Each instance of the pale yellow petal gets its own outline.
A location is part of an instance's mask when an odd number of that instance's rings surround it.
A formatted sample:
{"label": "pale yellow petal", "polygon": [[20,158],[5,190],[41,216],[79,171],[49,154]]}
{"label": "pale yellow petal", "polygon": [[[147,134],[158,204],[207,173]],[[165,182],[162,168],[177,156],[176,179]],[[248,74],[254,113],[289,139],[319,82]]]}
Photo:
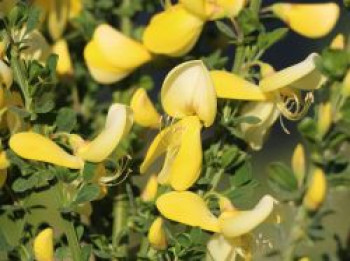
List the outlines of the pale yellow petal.
{"label": "pale yellow petal", "polygon": [[164,81],[161,91],[161,102],[166,113],[175,118],[182,118],[186,116],[197,115],[203,123],[207,127],[212,125],[215,119],[217,110],[217,100],[214,85],[209,73],[202,61],[198,60],[194,60],[180,64],[168,73],[168,74]]}
{"label": "pale yellow petal", "polygon": [[162,195],[157,199],[156,204],[158,209],[162,215],[168,219],[191,226],[195,226],[207,230],[214,232],[219,232],[219,226],[218,219],[211,213],[206,204],[204,200],[198,195],[192,192],[186,191],[181,192],[177,192],[173,191]]}
{"label": "pale yellow petal", "polygon": [[141,195],[141,199],[144,201],[153,201],[155,198],[157,194],[158,189],[158,185],[157,176],[155,175],[151,175],[147,182],[145,187]]}
{"label": "pale yellow petal", "polygon": [[151,55],[144,46],[140,43],[124,35],[120,32],[107,24],[100,24],[96,29],[94,33],[93,39],[99,52],[103,57],[102,58],[110,64],[115,67],[126,70],[131,70],[136,68],[147,62],[151,59]]}
{"label": "pale yellow petal", "polygon": [[252,149],[257,150],[261,149],[266,138],[269,132],[271,127],[277,119],[280,114],[278,109],[275,103],[271,102],[251,102],[244,105],[240,115],[243,116],[253,116],[259,118],[260,122],[256,124],[241,123],[240,129],[243,134],[243,139],[249,144]]}
{"label": "pale yellow petal", "polygon": [[0,60],[0,87],[4,87],[9,88],[12,86],[13,80],[13,73],[10,67],[2,60]]}
{"label": "pale yellow petal", "polygon": [[65,39],[61,39],[57,41],[56,41],[52,48],[53,52],[58,55],[58,60],[56,69],[58,74],[64,76],[69,76],[73,75],[73,67],[67,42]]}
{"label": "pale yellow petal", "polygon": [[267,95],[256,85],[244,79],[239,76],[229,72],[225,71],[211,71],[210,74],[213,80],[216,92],[218,98],[232,99],[243,100],[259,101],[263,101],[268,99]]}
{"label": "pale yellow petal", "polygon": [[201,129],[201,125],[197,117],[189,117],[182,120],[182,128],[181,143],[176,155],[173,161],[169,170],[170,172],[170,184],[174,189],[179,191],[186,190],[194,184],[197,180],[200,174],[201,170],[203,153],[202,152],[201,138],[200,133]]}
{"label": "pale yellow petal", "polygon": [[260,81],[259,85],[264,92],[268,92],[276,90],[288,86],[294,88],[305,90],[312,90],[316,89],[320,87],[324,81],[321,73],[317,69],[315,63],[315,59],[319,56],[315,53],[312,53],[303,61],[299,63],[292,66],[288,67],[269,76],[264,78]]}
{"label": "pale yellow petal", "polygon": [[120,104],[114,103],[109,109],[106,120],[105,127],[96,138],[82,146],[77,150],[77,155],[87,161],[94,162],[100,162],[104,160],[112,153],[119,143],[122,138],[129,133],[133,122],[133,118],[131,109],[127,106]]}
{"label": "pale yellow petal", "polygon": [[39,161],[46,162],[65,167],[75,169],[79,169],[83,167],[83,161],[78,157],[70,155],[52,141],[46,137],[36,133],[32,132],[21,132],[11,136],[9,143],[10,148],[17,154],[21,157],[26,159]]}
{"label": "pale yellow petal", "polygon": [[149,230],[148,235],[148,239],[150,243],[151,246],[155,249],[159,250],[163,250],[167,248],[167,240],[165,232],[163,228],[163,219],[159,217],[158,216],[153,222]]}
{"label": "pale yellow petal", "polygon": [[53,235],[53,231],[51,228],[47,228],[43,230],[35,237],[33,246],[34,252],[35,257],[37,261],[54,261],[54,252]]}
{"label": "pale yellow petal", "polygon": [[143,44],[152,52],[158,54],[162,54],[170,56],[181,56],[189,52],[198,40],[204,24],[204,20],[189,12],[183,7],[180,5],[175,5],[160,13],[153,16],[149,24],[146,28],[143,37]]}
{"label": "pale yellow petal", "polygon": [[[322,37],[328,34],[334,27],[339,17],[340,10],[338,5],[334,3],[303,4],[285,3],[277,3],[272,6],[273,11],[275,15],[288,24],[291,29],[300,34],[306,37],[313,38],[317,38]],[[312,22],[306,22],[310,20],[312,16]]]}
{"label": "pale yellow petal", "polygon": [[330,48],[336,50],[343,50],[345,47],[345,38],[343,34],[337,34],[335,38],[332,41],[330,45]]}
{"label": "pale yellow petal", "polygon": [[132,108],[134,115],[134,119],[136,123],[144,127],[155,128],[160,128],[161,118],[160,114],[157,111],[152,102],[148,96],[146,91],[142,88],[139,88],[134,94],[132,98],[130,103],[130,107]]}
{"label": "pale yellow petal", "polygon": [[245,211],[241,211],[225,212],[219,217],[221,233],[225,236],[229,238],[238,237],[250,232],[262,223],[271,213],[273,209],[274,202],[275,200],[269,195],[265,195],[257,204],[252,210]]}
{"label": "pale yellow petal", "polygon": [[307,189],[306,195],[305,195],[304,199],[304,203],[307,208],[312,211],[314,211],[318,209],[324,201],[326,196],[327,188],[327,182],[325,174],[322,169],[317,168],[313,173],[311,180]]}

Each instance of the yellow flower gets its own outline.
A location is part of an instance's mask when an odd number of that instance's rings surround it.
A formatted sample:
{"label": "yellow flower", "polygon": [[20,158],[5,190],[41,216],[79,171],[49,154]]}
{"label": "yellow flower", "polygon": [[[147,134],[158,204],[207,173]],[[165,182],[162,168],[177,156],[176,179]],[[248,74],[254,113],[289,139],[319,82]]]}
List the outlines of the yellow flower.
{"label": "yellow flower", "polygon": [[37,261],[54,261],[54,255],[53,234],[53,230],[50,228],[46,228],[39,233],[34,240],[33,249],[34,247],[34,254]]}
{"label": "yellow flower", "polygon": [[159,157],[165,154],[165,158],[163,166],[158,176],[158,182],[162,184],[169,184],[176,190],[186,190],[194,184],[198,178],[200,174],[202,163],[202,150],[200,134],[201,126],[199,119],[195,116],[188,116],[176,123],[162,130],[154,139],[147,152],[144,160],[140,167],[140,172],[145,173]]}
{"label": "yellow flower", "polygon": [[70,155],[48,138],[39,134],[32,132],[21,132],[11,136],[9,143],[10,148],[17,154],[21,157],[27,159],[41,161],[46,162],[65,167],[75,169],[79,169],[83,167],[83,161],[78,157]]}
{"label": "yellow flower", "polygon": [[163,228],[163,219],[159,217],[153,221],[153,222],[149,230],[148,235],[148,239],[151,245],[154,249],[161,250],[165,250],[167,247],[167,241],[165,232]]}
{"label": "yellow flower", "polygon": [[162,215],[171,220],[191,226],[197,226],[205,230],[223,234],[226,238],[233,238],[241,236],[250,232],[265,220],[271,214],[275,200],[269,195],[265,195],[252,210],[243,211],[235,209],[224,211],[218,218],[211,213],[204,200],[198,195],[192,192],[186,191],[177,192],[176,190],[162,195],[157,199],[156,204],[158,209]]}
{"label": "yellow flower", "polygon": [[320,169],[316,169],[313,173],[311,180],[307,189],[306,195],[304,197],[304,204],[309,210],[314,211],[318,209],[324,201],[326,196],[327,185],[327,181],[325,175],[325,173]]}
{"label": "yellow flower", "polygon": [[153,16],[149,24],[144,31],[143,40],[144,45],[153,53],[177,57],[185,54],[190,51],[197,41],[201,32],[205,21],[201,18],[186,10],[181,4],[169,7],[168,9]]}
{"label": "yellow flower", "polygon": [[[300,34],[306,37],[313,38],[317,38],[322,37],[328,34],[334,27],[339,17],[340,10],[338,5],[334,3],[306,4],[282,3],[277,3],[272,6],[273,13],[280,19],[286,23],[291,29]],[[312,22],[305,22],[310,20],[310,17],[312,17]]]}
{"label": "yellow flower", "polygon": [[67,41],[63,39],[59,39],[61,40],[56,41],[52,48],[53,53],[54,53],[58,55],[58,60],[56,69],[58,74],[62,76],[72,76],[73,74],[73,67],[68,47]]}
{"label": "yellow flower", "polygon": [[130,106],[133,111],[134,117],[135,122],[140,125],[144,127],[156,128],[160,128],[161,118],[161,117],[155,108],[152,102],[148,96],[146,91],[142,88],[139,88],[133,95],[132,100],[131,98]]}
{"label": "yellow flower", "polygon": [[299,143],[295,148],[293,154],[291,163],[292,169],[298,181],[299,187],[303,183],[306,172],[305,152],[303,145]]}
{"label": "yellow flower", "polygon": [[345,47],[345,38],[343,34],[338,34],[332,41],[330,47],[331,49],[338,50],[343,50]]}
{"label": "yellow flower", "polygon": [[100,83],[108,84],[119,81],[124,78],[137,68],[151,59],[151,56],[144,46],[133,39],[129,38],[107,24],[101,24],[96,28],[92,40],[87,45],[84,50],[84,57],[89,70],[93,78]]}
{"label": "yellow flower", "polygon": [[320,136],[320,138],[323,138],[325,134],[327,134],[332,123],[332,107],[329,101],[325,103],[321,103],[319,106],[318,111],[318,120],[317,125],[318,129],[318,133]]}
{"label": "yellow flower", "polygon": [[170,71],[164,81],[161,91],[161,103],[166,113],[171,116],[180,119],[187,116],[196,115],[204,124],[207,127],[212,125],[215,119],[217,110],[217,102],[215,89],[209,73],[202,61],[197,60],[186,62],[181,64]]}
{"label": "yellow flower", "polygon": [[158,189],[158,185],[157,176],[155,175],[151,175],[147,182],[147,183],[141,195],[141,199],[144,201],[153,201],[155,198],[157,194]]}
{"label": "yellow flower", "polygon": [[104,129],[100,132],[98,136],[91,141],[84,142],[79,146],[75,148],[76,152],[76,155],[86,161],[95,162],[100,162],[106,159],[113,151],[117,146],[122,138],[126,136],[129,132],[131,128],[133,121],[133,117],[131,109],[127,106],[120,104],[114,103],[116,104],[111,105],[108,112]]}
{"label": "yellow flower", "polygon": [[11,68],[2,60],[0,60],[0,88],[4,87],[8,89],[12,86],[13,80],[13,74]]}

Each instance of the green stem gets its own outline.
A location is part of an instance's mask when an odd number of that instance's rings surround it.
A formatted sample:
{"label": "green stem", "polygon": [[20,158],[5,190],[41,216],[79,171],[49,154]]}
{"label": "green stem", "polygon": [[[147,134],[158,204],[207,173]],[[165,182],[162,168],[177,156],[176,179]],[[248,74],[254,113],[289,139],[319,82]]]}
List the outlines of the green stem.
{"label": "green stem", "polygon": [[[123,15],[121,19],[121,29],[123,33],[129,36],[130,36],[132,28],[132,23],[130,17],[127,15]],[[130,4],[130,0],[123,0],[122,5],[121,4],[122,9],[125,9],[129,8]]]}
{"label": "green stem", "polygon": [[243,45],[238,45],[236,48],[235,56],[233,65],[232,70],[233,73],[239,74],[241,70],[244,63],[245,57],[245,46]]}
{"label": "green stem", "polygon": [[[113,249],[119,254],[120,252],[123,256],[127,256],[127,242],[122,242],[122,238],[124,234],[125,229],[127,225],[128,217],[127,208],[128,210],[128,198],[125,185],[126,184],[122,184],[117,187],[117,193],[114,199],[113,208],[113,228],[112,241]],[[118,259],[113,259],[116,260]]]}
{"label": "green stem", "polygon": [[262,0],[251,0],[250,7],[251,10],[258,15],[259,13],[260,7],[261,9]]}
{"label": "green stem", "polygon": [[292,228],[288,238],[286,247],[282,254],[282,260],[285,261],[291,261],[294,259],[295,251],[297,247],[299,242],[304,238],[305,232],[305,226],[307,214],[307,210],[302,206],[300,206],[297,211],[296,217]]}

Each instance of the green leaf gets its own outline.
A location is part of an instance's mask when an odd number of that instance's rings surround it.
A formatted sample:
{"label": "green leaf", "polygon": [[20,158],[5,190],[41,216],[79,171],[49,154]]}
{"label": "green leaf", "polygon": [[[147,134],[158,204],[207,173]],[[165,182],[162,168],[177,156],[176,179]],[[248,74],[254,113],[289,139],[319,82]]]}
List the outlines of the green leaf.
{"label": "green leaf", "polygon": [[239,124],[244,123],[253,125],[257,124],[261,122],[261,119],[255,116],[241,116],[236,118],[235,117],[234,122],[235,124]]}
{"label": "green leaf", "polygon": [[259,18],[256,14],[256,13],[249,9],[243,9],[240,13],[237,19],[240,27],[244,34],[246,36],[256,31],[263,31],[264,27],[263,26],[260,22]]}
{"label": "green leaf", "polygon": [[220,32],[221,32],[228,37],[234,39],[236,38],[235,34],[232,28],[228,26],[228,25],[221,21],[215,21],[215,23]]}
{"label": "green leaf", "polygon": [[2,251],[7,252],[12,250],[13,248],[8,242],[4,234],[3,233],[1,229],[0,231],[0,252]]}
{"label": "green leaf", "polygon": [[83,261],[88,261],[90,258],[92,250],[92,246],[90,245],[84,245],[81,249],[81,255],[80,260]]}
{"label": "green leaf", "polygon": [[38,24],[40,15],[40,9],[38,7],[32,6],[31,7],[28,12],[28,19],[26,25],[26,33],[30,33],[31,31],[35,29]]}
{"label": "green leaf", "polygon": [[296,178],[290,168],[289,168],[285,165],[282,163],[275,162],[277,163],[271,163],[268,169],[269,174],[268,179],[269,182],[272,187],[272,188],[276,188],[287,192],[295,192],[298,188],[298,183]]}
{"label": "green leaf", "polygon": [[315,137],[317,136],[317,125],[315,121],[311,118],[310,117],[306,117],[299,123],[298,128],[299,130],[302,134],[305,137],[309,140],[311,141],[315,141]]}
{"label": "green leaf", "polygon": [[79,190],[75,198],[74,203],[77,204],[81,204],[83,203],[92,201],[98,197],[100,193],[100,189],[98,185],[96,184],[84,184]]}
{"label": "green leaf", "polygon": [[92,181],[92,180],[94,177],[97,165],[93,163],[87,162],[84,165],[83,173],[83,177],[86,182]]}
{"label": "green leaf", "polygon": [[75,112],[72,109],[68,108],[63,108],[61,109],[60,109],[56,118],[56,124],[58,133],[59,132],[70,132],[73,130],[77,123],[77,116]]}
{"label": "green leaf", "polygon": [[286,36],[289,30],[287,29],[289,28],[280,28],[276,29],[271,32],[266,33],[262,33],[258,36],[258,40],[257,43],[259,47],[259,49],[265,50],[269,49],[272,45],[279,41]]}
{"label": "green leaf", "polygon": [[347,71],[350,61],[349,56],[346,51],[340,50],[325,49],[322,53],[321,59],[316,60],[316,64],[321,71],[326,75],[334,79],[336,79],[341,80]]}
{"label": "green leaf", "polygon": [[235,173],[230,179],[230,183],[235,187],[240,187],[252,181],[253,177],[252,176],[252,167],[250,162],[248,161],[246,161]]}

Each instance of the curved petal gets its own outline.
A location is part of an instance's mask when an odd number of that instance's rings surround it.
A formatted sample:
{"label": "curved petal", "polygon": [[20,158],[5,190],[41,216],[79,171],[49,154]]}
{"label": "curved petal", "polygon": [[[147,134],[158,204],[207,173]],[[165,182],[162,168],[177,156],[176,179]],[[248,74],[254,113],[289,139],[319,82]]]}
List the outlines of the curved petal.
{"label": "curved petal", "polygon": [[153,221],[153,222],[149,230],[148,235],[148,239],[152,247],[158,250],[163,250],[167,248],[167,241],[165,232],[163,228],[163,219],[159,217]]}
{"label": "curved petal", "polygon": [[170,166],[170,183],[173,188],[178,191],[186,190],[194,184],[200,175],[202,163],[202,149],[200,133],[201,129],[201,125],[197,117],[193,116],[194,117],[188,117],[182,120],[182,128],[181,143],[176,155]]}
{"label": "curved petal", "polygon": [[317,69],[315,63],[315,58],[318,57],[318,54],[312,53],[303,61],[299,63],[292,66],[288,67],[269,76],[264,78],[260,81],[259,85],[264,92],[270,92],[288,86],[294,88],[305,90],[311,90],[316,89],[320,87],[324,81],[322,75]]}
{"label": "curved petal", "polygon": [[269,102],[250,102],[252,103],[245,104],[241,112],[241,116],[252,116],[256,117],[260,119],[260,123],[254,124],[242,123],[240,126],[241,131],[243,134],[243,139],[249,144],[252,149],[256,150],[260,150],[271,127],[277,119],[280,114],[275,103]]}
{"label": "curved petal", "polygon": [[224,71],[211,71],[210,75],[214,83],[215,88],[216,92],[218,98],[233,99],[243,100],[258,101],[263,101],[269,99],[266,95],[258,86],[232,73]]}
{"label": "curved petal", "polygon": [[110,106],[107,116],[104,130],[93,140],[82,146],[77,150],[77,155],[87,161],[94,162],[100,162],[106,159],[113,151],[119,143],[122,138],[129,132],[133,122],[133,118],[131,109],[127,106],[117,103]]}
{"label": "curved petal", "polygon": [[95,80],[100,83],[105,84],[110,84],[121,80],[130,74],[134,70],[126,70],[115,67],[109,63],[105,60],[103,58],[102,54],[100,53],[95,41],[90,41],[86,46],[84,50],[84,57],[88,68],[90,73]]}
{"label": "curved petal", "polygon": [[151,59],[151,55],[144,46],[140,43],[124,35],[120,32],[107,24],[100,24],[96,29],[93,36],[93,40],[96,44],[96,46],[99,51],[103,56],[103,60],[104,59],[113,66],[121,69],[128,70],[134,69],[147,62]]}
{"label": "curved petal", "polygon": [[33,246],[35,258],[38,261],[53,261],[54,259],[54,252],[53,235],[53,231],[51,228],[47,228],[43,230],[35,237]]}
{"label": "curved petal", "polygon": [[156,204],[158,209],[162,215],[171,220],[191,226],[197,226],[205,230],[208,230],[214,232],[219,232],[219,226],[218,219],[211,213],[204,200],[198,195],[192,192],[186,191],[181,192],[177,192],[173,191],[162,195],[157,199]]}
{"label": "curved petal", "polygon": [[134,119],[136,123],[144,127],[156,128],[160,128],[161,118],[160,114],[157,111],[154,106],[152,102],[149,98],[145,89],[141,88],[139,88],[134,94],[132,98],[130,103],[130,107],[132,108],[134,115]]}
{"label": "curved petal", "polygon": [[264,221],[271,213],[273,209],[274,202],[275,200],[269,195],[265,195],[252,210],[246,211],[240,211],[226,212],[222,214],[219,218],[220,228],[223,235],[229,238],[238,237],[250,232]]}
{"label": "curved petal", "polygon": [[73,169],[81,169],[84,163],[80,158],[69,154],[57,145],[51,140],[46,137],[36,133],[32,132],[23,132],[12,135],[9,141],[9,145],[12,150],[21,157],[26,159],[39,161],[46,162],[65,167]]}
{"label": "curved petal", "polygon": [[161,102],[166,113],[175,118],[182,118],[186,116],[197,115],[203,122],[206,127],[211,126],[215,119],[217,110],[217,102],[215,89],[209,73],[202,61],[197,60],[186,62],[181,64],[170,71],[164,81],[161,91]]}
{"label": "curved petal", "polygon": [[12,86],[13,80],[13,74],[11,68],[5,64],[5,62],[0,59],[0,87],[3,86],[7,88],[9,88]]}
{"label": "curved petal", "polygon": [[181,5],[175,5],[160,13],[154,15],[149,24],[144,31],[143,40],[144,45],[152,52],[158,54],[162,54],[176,57],[181,56],[189,52],[198,40],[205,21],[189,12]]}
{"label": "curved petal", "polygon": [[[334,27],[339,17],[340,9],[338,5],[334,3],[306,4],[277,3],[272,6],[272,9],[276,16],[289,25],[290,28],[300,34],[306,37],[313,38],[317,38],[322,37],[328,34]],[[310,20],[310,14],[312,17],[312,22],[304,22]]]}
{"label": "curved petal", "polygon": [[64,39],[60,39],[53,45],[52,50],[54,53],[58,55],[58,60],[56,69],[58,74],[63,76],[67,75],[68,76],[73,75],[73,67],[68,47],[67,41]]}

